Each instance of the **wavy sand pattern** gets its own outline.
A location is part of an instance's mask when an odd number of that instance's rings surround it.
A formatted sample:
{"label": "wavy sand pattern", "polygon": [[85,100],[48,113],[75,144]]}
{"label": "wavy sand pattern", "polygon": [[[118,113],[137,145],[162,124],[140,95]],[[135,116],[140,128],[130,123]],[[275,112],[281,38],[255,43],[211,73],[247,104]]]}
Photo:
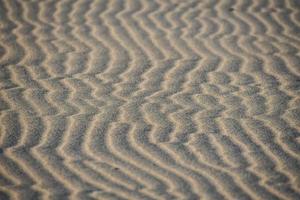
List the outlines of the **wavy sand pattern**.
{"label": "wavy sand pattern", "polygon": [[42,1],[2,0],[0,4],[0,46],[1,85],[0,96],[0,199],[131,199],[142,200],[159,199],[260,200],[300,199],[300,2],[296,0],[159,0],[48,0]]}

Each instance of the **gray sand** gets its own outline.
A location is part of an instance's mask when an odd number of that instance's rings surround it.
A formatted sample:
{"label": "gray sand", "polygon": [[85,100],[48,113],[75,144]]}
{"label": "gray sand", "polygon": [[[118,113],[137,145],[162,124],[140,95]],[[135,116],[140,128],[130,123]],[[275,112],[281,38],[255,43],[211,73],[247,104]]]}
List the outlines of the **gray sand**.
{"label": "gray sand", "polygon": [[153,199],[258,200],[300,199],[300,3],[296,0],[79,0],[1,0],[0,5],[0,192],[0,199],[20,199],[24,200],[45,199],[111,199],[130,199],[142,200]]}

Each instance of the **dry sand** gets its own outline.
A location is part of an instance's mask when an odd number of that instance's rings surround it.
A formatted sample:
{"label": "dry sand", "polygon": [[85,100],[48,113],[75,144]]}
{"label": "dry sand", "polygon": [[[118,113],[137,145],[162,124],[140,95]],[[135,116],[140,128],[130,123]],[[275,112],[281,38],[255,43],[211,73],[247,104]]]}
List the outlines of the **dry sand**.
{"label": "dry sand", "polygon": [[152,199],[257,200],[300,199],[300,0],[112,0],[0,0],[0,7],[0,79],[1,83],[0,98],[0,199],[33,199],[126,199],[141,200]]}

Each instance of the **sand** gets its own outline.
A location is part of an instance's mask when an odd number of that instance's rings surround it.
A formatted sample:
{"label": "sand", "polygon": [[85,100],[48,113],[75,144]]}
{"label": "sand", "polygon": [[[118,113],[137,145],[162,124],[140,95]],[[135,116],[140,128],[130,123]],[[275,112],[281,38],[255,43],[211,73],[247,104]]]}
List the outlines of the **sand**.
{"label": "sand", "polygon": [[294,0],[108,0],[1,0],[0,8],[0,200],[19,199],[25,200],[44,199],[111,199],[154,200],[158,199],[215,200],[257,200],[300,199],[300,1]]}

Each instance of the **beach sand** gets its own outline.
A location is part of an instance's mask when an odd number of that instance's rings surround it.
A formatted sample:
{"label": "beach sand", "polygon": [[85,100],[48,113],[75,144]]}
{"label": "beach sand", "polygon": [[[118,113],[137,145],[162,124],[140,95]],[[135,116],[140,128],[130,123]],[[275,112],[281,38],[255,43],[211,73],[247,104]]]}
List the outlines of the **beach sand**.
{"label": "beach sand", "polygon": [[300,198],[300,1],[294,0],[85,0],[1,0],[0,5],[0,200],[13,199],[31,200],[40,199],[101,199],[154,200],[158,199],[213,200],[276,200],[283,199],[296,200]]}

